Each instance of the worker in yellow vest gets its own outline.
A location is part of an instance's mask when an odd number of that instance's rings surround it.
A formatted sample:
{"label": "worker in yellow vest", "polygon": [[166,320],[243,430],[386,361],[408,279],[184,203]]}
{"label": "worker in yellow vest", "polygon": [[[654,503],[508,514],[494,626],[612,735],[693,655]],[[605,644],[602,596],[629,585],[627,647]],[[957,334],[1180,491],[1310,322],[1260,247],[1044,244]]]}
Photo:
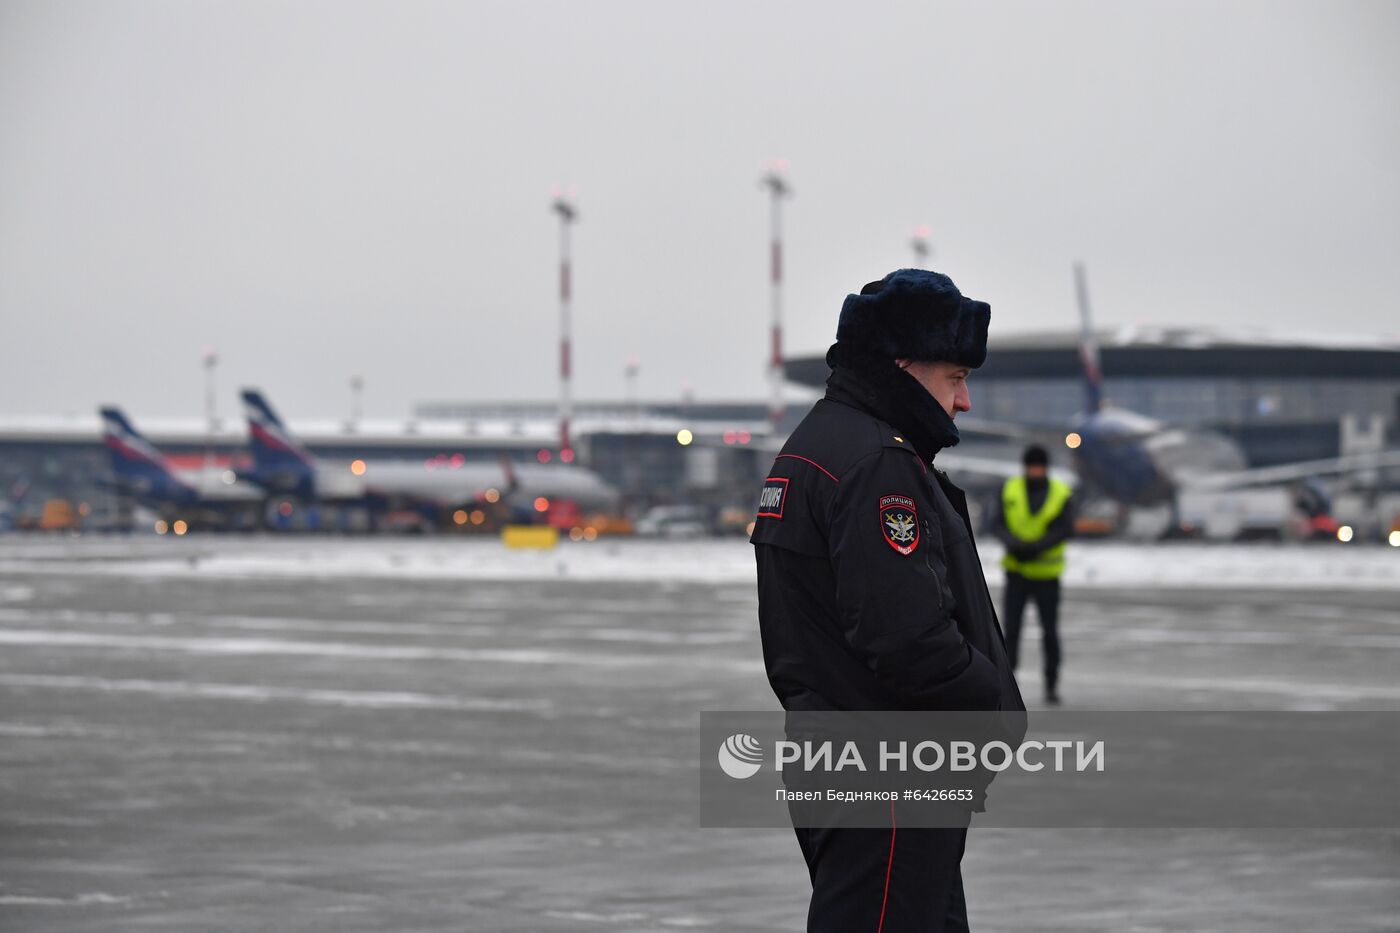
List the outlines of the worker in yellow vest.
{"label": "worker in yellow vest", "polygon": [[1003,624],[1010,666],[1016,668],[1024,608],[1029,598],[1035,600],[1041,628],[1046,703],[1059,705],[1058,680],[1061,654],[1057,627],[1060,596],[1060,579],[1065,566],[1065,541],[1073,535],[1074,523],[1072,493],[1067,483],[1050,477],[1048,452],[1036,444],[1026,449],[1023,456],[1024,475],[1008,479],[1003,486],[999,510],[992,528],[1007,549],[1002,563],[1006,574]]}

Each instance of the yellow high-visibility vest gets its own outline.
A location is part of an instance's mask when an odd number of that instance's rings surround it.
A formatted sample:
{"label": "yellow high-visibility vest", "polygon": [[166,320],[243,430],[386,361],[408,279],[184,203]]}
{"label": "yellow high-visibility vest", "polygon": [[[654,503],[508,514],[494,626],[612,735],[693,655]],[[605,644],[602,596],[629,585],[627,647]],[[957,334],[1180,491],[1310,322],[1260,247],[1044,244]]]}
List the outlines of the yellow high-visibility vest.
{"label": "yellow high-visibility vest", "polygon": [[[1071,494],[1069,485],[1057,479],[1050,479],[1045,501],[1035,514],[1030,511],[1028,490],[1024,475],[1007,479],[1002,491],[1002,503],[1006,524],[1012,535],[1020,541],[1033,543],[1044,537],[1050,524],[1060,515]],[[1063,572],[1065,565],[1065,542],[1061,543],[1036,555],[1033,560],[1018,560],[1009,553],[1002,559],[1002,565],[1006,570],[1020,574],[1028,579],[1045,580],[1058,578]]]}

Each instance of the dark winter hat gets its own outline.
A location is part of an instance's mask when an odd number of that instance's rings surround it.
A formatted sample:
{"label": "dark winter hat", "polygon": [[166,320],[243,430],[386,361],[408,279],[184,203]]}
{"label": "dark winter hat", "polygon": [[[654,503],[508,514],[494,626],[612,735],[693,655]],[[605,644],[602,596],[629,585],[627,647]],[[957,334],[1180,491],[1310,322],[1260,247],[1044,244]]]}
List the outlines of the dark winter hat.
{"label": "dark winter hat", "polygon": [[985,361],[990,311],[989,304],[964,297],[947,275],[920,269],[901,269],[865,286],[859,295],[848,295],[843,305],[837,329],[837,342],[857,352],[894,358],[948,361],[975,368]]}
{"label": "dark winter hat", "polygon": [[1039,445],[1032,445],[1027,447],[1023,454],[1023,465],[1028,466],[1038,465],[1043,466],[1048,466],[1049,460],[1047,449]]}

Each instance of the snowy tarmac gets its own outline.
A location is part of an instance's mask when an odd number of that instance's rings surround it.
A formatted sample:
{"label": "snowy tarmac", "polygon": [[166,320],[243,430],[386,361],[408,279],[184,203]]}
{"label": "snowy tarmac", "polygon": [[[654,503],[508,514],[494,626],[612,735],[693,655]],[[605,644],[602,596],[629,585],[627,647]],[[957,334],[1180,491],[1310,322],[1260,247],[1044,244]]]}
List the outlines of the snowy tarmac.
{"label": "snowy tarmac", "polygon": [[[699,830],[693,808],[695,729],[700,709],[774,709],[758,646],[751,551],[744,541],[572,543],[550,553],[507,552],[494,541],[279,538],[0,538],[0,930],[135,930],[802,930],[808,888],[805,869],[790,830]],[[1084,709],[1400,709],[1400,550],[1381,548],[1075,545],[1063,614],[1066,703]],[[1400,930],[1400,833],[1278,830],[976,830],[963,863],[975,931]],[[1028,620],[1022,688],[1033,705],[1040,697],[1035,623]]]}

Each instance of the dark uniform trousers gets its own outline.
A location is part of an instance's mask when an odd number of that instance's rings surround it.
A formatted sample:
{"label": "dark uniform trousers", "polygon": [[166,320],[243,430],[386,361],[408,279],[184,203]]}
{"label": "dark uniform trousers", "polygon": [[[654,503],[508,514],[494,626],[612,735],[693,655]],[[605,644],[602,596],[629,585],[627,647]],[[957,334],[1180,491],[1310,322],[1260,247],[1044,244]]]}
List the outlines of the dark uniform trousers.
{"label": "dark uniform trousers", "polygon": [[960,869],[967,829],[897,828],[794,828],[807,865],[813,889],[806,926],[808,933],[950,933],[969,929]]}
{"label": "dark uniform trousers", "polygon": [[1058,578],[1046,580],[1031,580],[1020,574],[1008,571],[1006,575],[1004,619],[1006,645],[1009,661],[1014,671],[1018,662],[1019,646],[1025,607],[1028,600],[1035,600],[1042,636],[1042,653],[1046,690],[1053,693],[1056,689],[1060,664],[1060,646],[1057,627],[1060,598],[1060,582]]}

